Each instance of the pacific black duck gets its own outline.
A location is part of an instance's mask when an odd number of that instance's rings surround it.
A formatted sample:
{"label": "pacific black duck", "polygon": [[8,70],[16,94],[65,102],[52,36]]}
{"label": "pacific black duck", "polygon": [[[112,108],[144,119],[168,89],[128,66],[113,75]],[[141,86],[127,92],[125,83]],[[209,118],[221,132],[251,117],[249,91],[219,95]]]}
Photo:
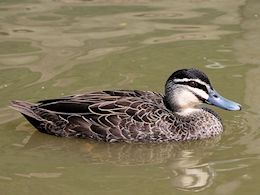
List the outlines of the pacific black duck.
{"label": "pacific black duck", "polygon": [[206,74],[196,69],[182,69],[173,73],[166,82],[165,89],[165,95],[150,91],[130,90],[102,91],[64,97],[57,99],[42,100],[37,103],[32,103],[21,101],[12,101],[11,107],[23,114],[30,123],[41,132],[53,135],[67,137],[72,137],[89,138],[102,141],[113,142],[117,141],[134,142],[153,142],[176,141],[192,140],[203,139],[213,137],[219,134],[223,131],[223,126],[220,118],[217,113],[209,108],[200,106],[203,102],[209,104],[228,110],[240,110],[241,106],[234,102],[226,99],[219,95],[213,88]]}

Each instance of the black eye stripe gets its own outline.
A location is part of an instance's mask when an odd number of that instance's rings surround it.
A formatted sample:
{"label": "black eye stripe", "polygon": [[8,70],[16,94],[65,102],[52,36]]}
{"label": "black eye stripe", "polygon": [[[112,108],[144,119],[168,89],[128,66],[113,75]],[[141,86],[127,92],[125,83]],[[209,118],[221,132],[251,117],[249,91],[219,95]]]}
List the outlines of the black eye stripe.
{"label": "black eye stripe", "polygon": [[196,94],[193,92],[193,93],[197,98],[203,102],[205,102],[205,99],[204,99],[200,96]]}
{"label": "black eye stripe", "polygon": [[207,87],[206,86],[195,81],[193,81],[192,82],[195,82],[196,83],[196,87],[194,87],[192,84],[191,86],[191,81],[183,81],[178,81],[180,82],[175,82],[175,84],[179,84],[186,85],[203,90],[204,91],[207,93],[208,93]]}

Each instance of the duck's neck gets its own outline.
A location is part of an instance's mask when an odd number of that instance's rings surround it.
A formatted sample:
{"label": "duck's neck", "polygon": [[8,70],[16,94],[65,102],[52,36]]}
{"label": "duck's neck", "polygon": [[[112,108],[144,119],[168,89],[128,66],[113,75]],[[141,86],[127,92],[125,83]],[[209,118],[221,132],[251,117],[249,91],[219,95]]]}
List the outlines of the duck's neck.
{"label": "duck's neck", "polygon": [[167,109],[171,110],[173,112],[183,116],[189,115],[194,113],[195,112],[199,111],[201,109],[198,107],[193,107],[183,108],[179,106],[176,104],[169,103],[169,99],[168,101],[166,97],[164,97],[164,103]]}
{"label": "duck's neck", "polygon": [[175,88],[174,90],[170,89],[165,91],[164,103],[167,109],[171,110],[172,112],[181,113],[190,113],[199,109],[198,107],[200,104],[200,102],[198,98],[191,92],[187,90],[184,90],[180,88]]}

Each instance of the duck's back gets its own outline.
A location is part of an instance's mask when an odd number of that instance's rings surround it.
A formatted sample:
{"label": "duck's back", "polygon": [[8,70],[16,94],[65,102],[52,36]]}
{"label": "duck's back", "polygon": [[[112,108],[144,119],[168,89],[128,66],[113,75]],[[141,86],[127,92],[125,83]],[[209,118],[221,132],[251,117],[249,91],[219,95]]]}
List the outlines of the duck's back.
{"label": "duck's back", "polygon": [[171,118],[172,114],[165,106],[163,102],[163,96],[157,93],[146,91],[148,92],[135,90],[136,91],[108,91],[96,92],[73,96],[68,96],[63,98],[40,101],[39,103],[34,104],[18,101],[13,101],[12,106],[23,114],[33,126],[42,132],[59,136],[70,137],[91,138],[97,140],[110,141],[167,141],[165,136],[167,132],[163,132],[171,125],[172,120]]}

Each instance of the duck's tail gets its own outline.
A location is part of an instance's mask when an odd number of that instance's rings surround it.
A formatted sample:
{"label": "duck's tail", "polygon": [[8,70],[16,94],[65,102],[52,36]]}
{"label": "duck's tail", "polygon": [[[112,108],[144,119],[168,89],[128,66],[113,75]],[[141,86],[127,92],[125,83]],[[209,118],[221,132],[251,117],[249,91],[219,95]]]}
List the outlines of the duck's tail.
{"label": "duck's tail", "polygon": [[40,121],[43,119],[38,115],[35,113],[33,108],[36,104],[28,102],[16,100],[13,101],[11,101],[10,106],[12,108],[16,110],[26,117],[27,119],[30,118]]}

